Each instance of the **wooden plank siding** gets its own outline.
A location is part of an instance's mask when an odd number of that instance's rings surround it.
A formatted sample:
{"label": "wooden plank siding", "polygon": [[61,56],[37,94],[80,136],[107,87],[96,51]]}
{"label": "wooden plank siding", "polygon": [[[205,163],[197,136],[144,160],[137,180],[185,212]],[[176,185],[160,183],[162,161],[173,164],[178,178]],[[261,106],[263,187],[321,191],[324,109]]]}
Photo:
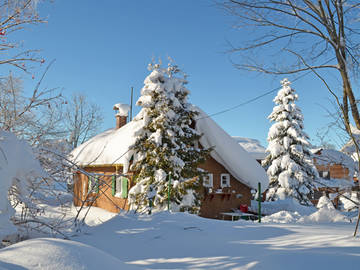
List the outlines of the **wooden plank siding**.
{"label": "wooden plank siding", "polygon": [[[201,203],[200,216],[208,218],[221,218],[220,213],[223,212],[228,212],[232,209],[239,209],[241,204],[245,204],[250,205],[251,197],[251,189],[238,181],[220,164],[211,157],[199,167],[213,174],[213,185],[212,192],[209,192],[209,189],[204,187],[203,191],[204,193],[203,199]],[[88,194],[88,176],[78,171],[74,173],[74,202],[75,206],[80,206],[82,202],[87,199],[86,206],[91,205],[93,199],[94,201],[92,205],[116,213],[120,211],[120,209],[129,210],[128,200],[116,197],[113,196],[111,187],[112,177],[116,172],[115,166],[97,166],[95,167],[86,167],[83,169],[87,172],[97,174],[104,174],[105,176],[100,178],[105,182],[99,186],[99,193]],[[215,191],[220,190],[220,175],[224,173],[230,174],[230,187],[223,188],[220,194]],[[130,189],[133,184],[130,176],[128,188]],[[242,198],[237,198],[239,194],[241,194]],[[121,167],[119,171],[123,171]]]}
{"label": "wooden plank siding", "polygon": [[[82,168],[87,172],[95,174],[99,174],[99,191],[88,194],[88,176],[78,171],[74,173],[74,206],[81,206],[82,202],[86,200],[85,206],[91,205],[97,207],[107,210],[111,212],[118,213],[121,209],[128,210],[129,206],[127,202],[128,199],[119,198],[112,195],[112,177],[116,172],[116,166],[98,166],[94,167],[88,167]],[[128,189],[130,189],[132,183],[130,175],[129,178]],[[122,168],[119,170],[122,171]]]}
{"label": "wooden plank siding", "polygon": [[349,169],[342,166],[343,165],[338,164],[334,164],[320,165],[316,163],[316,158],[314,163],[319,173],[322,172],[326,171],[329,172],[329,176],[330,178],[339,179],[343,179],[352,180],[352,177],[349,176]]}
{"label": "wooden plank siding", "polygon": [[[204,188],[204,197],[201,203],[200,216],[208,218],[213,218],[217,219],[222,218],[219,213],[225,212],[229,212],[233,209],[239,209],[241,204],[250,205],[251,199],[251,188],[250,188],[237,180],[220,164],[212,158],[210,157],[205,163],[199,166],[201,168],[208,172],[213,174],[213,185],[212,192],[209,192],[210,189]],[[220,175],[224,173],[230,174],[230,187],[222,188],[221,193],[216,193],[217,190],[221,189],[220,182]],[[240,198],[236,197],[240,194],[243,196]]]}

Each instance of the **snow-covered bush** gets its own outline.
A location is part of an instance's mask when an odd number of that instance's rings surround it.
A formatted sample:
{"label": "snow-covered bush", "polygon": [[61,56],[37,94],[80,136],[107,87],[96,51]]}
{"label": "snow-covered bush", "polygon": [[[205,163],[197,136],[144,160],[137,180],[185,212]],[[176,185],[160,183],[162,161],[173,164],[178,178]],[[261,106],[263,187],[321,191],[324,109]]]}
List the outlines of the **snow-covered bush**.
{"label": "snow-covered bush", "polygon": [[352,211],[357,209],[360,204],[360,199],[359,201],[358,193],[355,191],[351,191],[343,194],[343,196],[340,196],[340,201],[342,205],[342,208],[346,211]]}
{"label": "snow-covered bush", "polygon": [[286,79],[281,81],[282,86],[274,100],[276,105],[268,118],[275,123],[270,128],[267,139],[269,143],[267,150],[268,155],[263,162],[263,167],[268,167],[267,172],[270,181],[266,199],[270,201],[292,197],[296,199],[300,204],[307,205],[311,205],[310,197],[312,197],[314,188],[313,180],[319,177],[316,169],[312,162],[309,146],[308,137],[303,130],[303,116],[300,109],[294,103],[299,97],[291,87],[290,82]]}
{"label": "snow-covered bush", "polygon": [[335,209],[335,208],[333,204],[329,198],[327,196],[323,195],[318,201],[317,205],[315,206],[320,209],[323,208],[331,209]]}
{"label": "snow-covered bush", "polygon": [[192,127],[193,121],[199,113],[187,100],[189,90],[185,88],[186,76],[181,73],[177,66],[170,64],[166,69],[157,64],[149,64],[151,74],[146,78],[137,104],[143,108],[134,121],[143,121],[144,125],[137,134],[137,139],[133,149],[135,153],[132,169],[135,173],[136,184],[129,192],[129,202],[133,210],[144,211],[150,206],[157,210],[165,209],[167,205],[168,193],[170,188],[170,199],[173,206],[192,208],[199,206],[198,192],[192,192],[200,187],[200,181],[196,179],[203,174],[197,168],[199,163],[204,162],[210,150],[198,148],[197,143],[201,135]]}
{"label": "snow-covered bush", "polygon": [[[14,203],[18,202],[25,205],[30,204],[28,191],[35,181],[36,178],[43,175],[42,169],[38,161],[35,157],[30,146],[25,141],[17,139],[15,135],[9,132],[4,131],[0,131],[0,176],[1,174],[0,188],[1,192],[0,197],[0,241],[5,236],[15,232],[15,228],[10,220],[13,216],[16,213],[10,203]],[[9,199],[8,191],[12,188],[11,201]]]}

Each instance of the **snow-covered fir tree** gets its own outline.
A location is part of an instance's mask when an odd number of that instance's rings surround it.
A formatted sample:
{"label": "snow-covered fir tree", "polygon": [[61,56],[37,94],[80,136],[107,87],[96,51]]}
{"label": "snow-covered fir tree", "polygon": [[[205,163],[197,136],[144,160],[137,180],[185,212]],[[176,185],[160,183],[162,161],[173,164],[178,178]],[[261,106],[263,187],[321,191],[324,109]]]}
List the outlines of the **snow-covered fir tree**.
{"label": "snow-covered fir tree", "polygon": [[[194,120],[198,114],[197,110],[186,100],[189,92],[186,88],[186,75],[179,76],[181,73],[177,66],[169,64],[167,68],[163,68],[158,64],[150,64],[148,69],[152,72],[145,80],[141,95],[136,104],[143,108],[135,121],[144,121],[144,127],[137,133],[137,140],[133,148],[135,152],[132,168],[135,173],[135,185],[129,192],[129,201],[132,210],[145,211],[150,206],[158,210],[166,209],[169,197],[174,210],[184,206],[196,211],[199,207],[200,199],[198,191],[200,187],[202,172],[198,169],[198,165],[205,161],[211,149],[198,149],[197,143],[201,135],[192,126]],[[169,177],[171,178],[170,195],[168,197],[169,187]]]}
{"label": "snow-covered fir tree", "polygon": [[267,172],[269,179],[269,189],[266,197],[268,201],[272,201],[291,197],[296,199],[300,204],[307,205],[311,205],[309,198],[312,198],[314,187],[313,180],[318,177],[318,173],[312,162],[307,134],[303,130],[303,116],[301,110],[296,106],[295,102],[299,97],[291,87],[291,83],[286,79],[281,81],[282,86],[274,100],[276,105],[269,117],[270,121],[275,122],[270,128],[267,139],[269,143],[267,150],[268,155],[263,162],[263,167],[268,167]]}

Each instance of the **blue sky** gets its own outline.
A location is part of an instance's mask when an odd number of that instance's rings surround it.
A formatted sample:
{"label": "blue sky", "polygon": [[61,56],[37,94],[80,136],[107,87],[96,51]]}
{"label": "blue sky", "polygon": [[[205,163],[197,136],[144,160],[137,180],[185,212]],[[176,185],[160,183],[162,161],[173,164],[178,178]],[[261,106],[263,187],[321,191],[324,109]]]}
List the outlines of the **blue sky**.
{"label": "blue sky", "polygon": [[[62,88],[65,95],[70,96],[72,92],[82,92],[102,108],[105,118],[102,130],[115,126],[114,113],[112,109],[114,103],[130,103],[130,87],[134,87],[135,101],[138,97],[144,80],[148,74],[147,65],[153,57],[162,59],[164,63],[169,55],[189,76],[190,101],[210,114],[232,107],[279,86],[282,78],[237,70],[232,66],[227,53],[227,40],[242,43],[244,33],[232,29],[232,19],[216,6],[213,1],[203,0],[185,0],[181,1],[165,0],[148,1],[144,0],[123,1],[109,0],[105,1],[89,0],[57,0],[53,3],[46,3],[40,6],[40,15],[48,17],[48,23],[23,31],[19,36],[24,42],[24,47],[42,49],[41,55],[48,61],[56,59],[42,86]],[[276,92],[247,105],[214,117],[215,121],[231,135],[254,138],[259,140],[267,147],[266,138],[270,124],[267,119],[274,105],[272,101]],[[298,106],[302,109],[305,120],[305,131],[310,135],[312,142],[316,141],[316,132],[327,125],[330,120],[322,106],[332,109],[329,100],[330,96],[319,80],[312,75],[308,75],[292,84],[299,94]],[[31,76],[23,74],[26,87],[31,87]],[[34,75],[38,77],[42,70],[36,70]],[[288,76],[290,80],[297,76]]]}

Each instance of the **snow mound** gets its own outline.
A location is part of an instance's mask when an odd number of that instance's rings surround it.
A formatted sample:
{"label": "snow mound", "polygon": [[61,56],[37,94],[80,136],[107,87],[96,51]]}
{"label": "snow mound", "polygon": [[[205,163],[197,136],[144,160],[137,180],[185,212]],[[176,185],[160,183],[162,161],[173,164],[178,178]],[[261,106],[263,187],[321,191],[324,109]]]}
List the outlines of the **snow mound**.
{"label": "snow mound", "polygon": [[0,197],[0,239],[2,239],[8,235],[16,232],[16,229],[9,220],[11,216],[15,213],[8,200],[7,192],[11,186],[16,185],[18,189],[20,197],[26,202],[26,196],[28,192],[27,188],[36,177],[43,176],[44,174],[39,162],[35,157],[31,148],[24,140],[20,140],[12,133],[4,131],[0,131],[0,173],[1,177],[0,186],[2,193]]}
{"label": "snow mound", "polygon": [[303,223],[326,223],[345,222],[349,223],[349,219],[340,212],[335,209],[330,209],[326,207],[320,209],[314,213],[308,216],[303,216],[305,217],[300,218],[298,222]]}
{"label": "snow mound", "polygon": [[118,259],[94,247],[77,242],[66,240],[46,238],[40,238],[21,242],[0,250],[0,269],[26,269],[59,270],[74,270],[85,269],[89,270],[108,269],[140,269],[138,268],[124,263]]}
{"label": "snow mound", "polygon": [[[331,202],[326,196],[322,196],[319,201],[317,208],[308,206],[303,206],[298,203],[293,199],[279,200],[272,202],[266,202],[262,203],[262,213],[268,215],[262,218],[262,222],[267,223],[325,223],[344,222],[348,223],[350,220],[343,214],[339,211],[335,209]],[[253,211],[257,211],[257,202],[253,201],[251,208]]]}
{"label": "snow mound", "polygon": [[340,212],[335,209],[331,209],[324,207],[313,213],[309,215],[302,216],[298,212],[284,211],[280,211],[271,215],[263,217],[261,222],[268,223],[301,223],[305,224],[320,223],[348,223],[351,221],[347,217]]}
{"label": "snow mound", "polygon": [[262,218],[262,222],[269,223],[295,223],[301,217],[299,213],[297,212],[281,211],[268,216],[264,216],[266,217]]}
{"label": "snow mound", "polygon": [[319,202],[318,200],[317,208],[322,209],[320,208],[335,209],[334,205],[333,204],[329,198],[325,196],[321,196],[323,197],[320,197]]}
{"label": "snow mound", "polygon": [[[93,206],[89,207],[83,207],[83,208],[78,217],[79,221],[80,220],[84,219],[85,224],[90,227],[95,226],[97,226],[106,222],[116,216],[117,216],[117,213],[110,212],[101,208]],[[75,217],[78,213],[80,207],[76,207],[72,205],[71,211],[74,216]]]}
{"label": "snow mound", "polygon": [[[304,215],[309,215],[316,211],[315,207],[308,206],[304,206],[300,204],[295,200],[291,198],[286,198],[288,199],[273,201],[267,202],[263,202],[261,205],[261,212],[266,215],[271,215],[277,213],[281,211],[294,212],[296,212],[303,216]],[[255,212],[259,211],[258,210],[258,202],[256,201],[251,201],[251,210]]]}

